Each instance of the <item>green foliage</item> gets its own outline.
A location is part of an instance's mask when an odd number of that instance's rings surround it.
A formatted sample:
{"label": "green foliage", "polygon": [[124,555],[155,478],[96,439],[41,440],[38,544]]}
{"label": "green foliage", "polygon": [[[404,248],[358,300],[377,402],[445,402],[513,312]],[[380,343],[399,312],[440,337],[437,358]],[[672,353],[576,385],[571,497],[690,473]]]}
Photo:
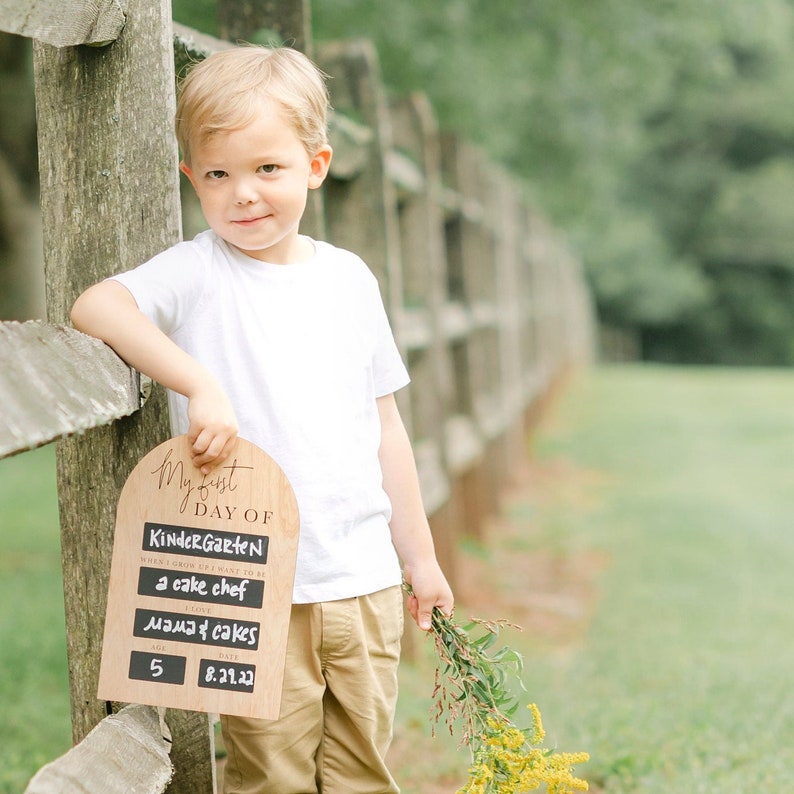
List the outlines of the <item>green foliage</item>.
{"label": "green foliage", "polygon": [[794,361],[794,313],[790,310],[794,302],[794,271],[782,269],[769,270],[761,278],[755,268],[722,266],[711,272],[711,287],[716,297],[713,305],[706,307],[700,314],[695,327],[682,324],[660,330],[647,329],[643,336],[643,345],[649,357],[662,361],[692,363],[707,361],[720,364],[736,365],[747,362],[767,366]]}
{"label": "green foliage", "polygon": [[172,0],[172,14],[174,20],[202,32],[212,35],[218,36],[218,26],[216,14],[216,0]]}
{"label": "green foliage", "polygon": [[[317,38],[368,36],[376,41],[386,81],[398,91],[425,89],[445,126],[456,129],[486,148],[529,182],[535,199],[578,243],[603,318],[613,324],[665,336],[669,352],[687,358],[680,336],[701,333],[718,323],[730,330],[701,360],[755,360],[734,344],[737,309],[728,290],[722,289],[720,269],[741,257],[757,281],[772,285],[771,267],[788,266],[792,251],[785,196],[791,191],[791,156],[794,151],[794,107],[784,99],[794,90],[794,52],[790,46],[794,14],[789,0],[710,0],[701,3],[612,0],[597,3],[460,0],[436,4],[409,1],[375,4],[357,0],[315,0],[313,6]],[[794,362],[791,357],[778,358],[791,344],[782,340],[767,351],[775,361]],[[745,325],[764,326],[762,315],[747,318]]]}
{"label": "green foliage", "polygon": [[708,262],[756,267],[764,265],[794,269],[794,226],[792,222],[790,201],[794,193],[794,159],[780,156],[763,160],[756,168],[732,172],[725,177],[719,193],[703,220],[703,228],[699,248],[702,258]]}
{"label": "green foliage", "polygon": [[669,323],[671,318],[689,316],[707,306],[710,298],[710,284],[693,258],[677,257],[648,214],[627,209],[620,216],[606,213],[598,234],[589,239],[588,252],[589,278],[598,296],[601,318],[614,325],[629,324],[655,328]]}

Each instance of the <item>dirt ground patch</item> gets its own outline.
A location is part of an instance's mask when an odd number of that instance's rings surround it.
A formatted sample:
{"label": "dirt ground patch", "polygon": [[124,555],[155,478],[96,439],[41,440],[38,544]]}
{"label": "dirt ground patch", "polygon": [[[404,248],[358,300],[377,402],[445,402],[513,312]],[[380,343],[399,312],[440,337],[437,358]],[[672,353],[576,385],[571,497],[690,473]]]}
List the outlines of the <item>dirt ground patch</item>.
{"label": "dirt ground patch", "polygon": [[570,545],[542,526],[545,508],[563,503],[586,509],[595,500],[594,490],[601,478],[598,473],[579,470],[563,459],[545,462],[527,462],[516,475],[514,481],[503,497],[500,514],[488,520],[481,553],[464,548],[460,556],[458,581],[456,596],[460,611],[486,617],[503,617],[517,624],[538,640],[561,648],[578,642],[587,626],[597,600],[597,577],[609,562],[604,552]]}

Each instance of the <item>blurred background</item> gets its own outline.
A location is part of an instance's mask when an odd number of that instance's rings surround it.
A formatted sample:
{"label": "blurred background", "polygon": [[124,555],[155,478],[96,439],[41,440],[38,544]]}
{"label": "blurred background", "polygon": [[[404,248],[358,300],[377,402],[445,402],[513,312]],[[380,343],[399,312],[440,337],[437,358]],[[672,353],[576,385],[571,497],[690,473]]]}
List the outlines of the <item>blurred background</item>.
{"label": "blurred background", "polygon": [[[386,85],[399,92],[425,91],[442,124],[483,147],[527,184],[538,206],[562,229],[584,265],[603,327],[621,333],[625,350],[644,360],[717,364],[791,364],[794,359],[794,316],[788,309],[794,293],[794,229],[787,200],[794,188],[794,109],[787,99],[794,77],[793,10],[790,0],[708,0],[694,4],[682,1],[516,2],[509,0],[449,0],[443,3],[316,0],[311,4],[315,40],[364,37],[375,41]],[[42,314],[39,269],[27,265],[37,253],[35,117],[28,41],[4,34],[0,38],[0,317],[19,319]],[[174,18],[208,33],[217,33],[213,0],[174,0]]]}

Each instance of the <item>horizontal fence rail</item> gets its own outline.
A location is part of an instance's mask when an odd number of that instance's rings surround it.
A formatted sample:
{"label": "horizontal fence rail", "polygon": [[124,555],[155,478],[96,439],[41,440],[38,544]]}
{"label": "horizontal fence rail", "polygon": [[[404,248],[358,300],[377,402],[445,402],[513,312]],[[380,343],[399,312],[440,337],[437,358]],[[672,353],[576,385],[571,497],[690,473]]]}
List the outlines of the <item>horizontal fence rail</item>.
{"label": "horizontal fence rail", "polygon": [[138,705],[130,705],[99,723],[80,744],[64,756],[40,769],[27,786],[24,794],[67,794],[72,791],[97,792],[104,794],[158,794],[163,791],[171,779],[173,771],[169,756],[171,742],[167,729],[163,731],[156,709]]}
{"label": "horizontal fence rail", "polygon": [[0,457],[42,445],[61,437],[102,425],[131,414],[142,406],[139,375],[128,368],[104,343],[66,327],[30,321],[0,323],[0,403],[2,407],[0,418]]}
{"label": "horizontal fence rail", "polygon": [[83,44],[95,46],[105,46],[117,39],[125,24],[125,16],[119,0],[32,0],[26,3],[15,0],[0,0],[0,30],[39,40],[59,47]]}

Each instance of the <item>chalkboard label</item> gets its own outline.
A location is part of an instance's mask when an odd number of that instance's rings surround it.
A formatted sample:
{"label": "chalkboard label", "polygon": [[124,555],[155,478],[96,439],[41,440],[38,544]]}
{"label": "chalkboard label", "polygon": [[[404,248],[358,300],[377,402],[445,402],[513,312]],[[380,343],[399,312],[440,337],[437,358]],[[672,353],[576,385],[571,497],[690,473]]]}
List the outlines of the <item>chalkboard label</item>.
{"label": "chalkboard label", "polygon": [[125,484],[118,504],[98,693],[101,699],[268,719],[279,717],[299,528],[296,498],[283,472],[265,452],[239,438],[230,458],[206,476],[193,466],[187,437],[180,436],[155,448],[138,463]]}
{"label": "chalkboard label", "polygon": [[164,612],[151,610],[139,609],[135,613],[133,634],[138,638],[173,640],[191,643],[257,650],[259,642],[260,624],[255,622],[232,620],[224,618],[199,618],[186,616],[182,613]]}
{"label": "chalkboard label", "polygon": [[[242,561],[266,564],[269,537],[221,531],[212,531],[146,522],[144,528],[143,550],[222,560]],[[259,517],[259,510],[249,509],[248,514]],[[263,511],[267,518],[273,517],[270,511]],[[234,514],[232,510],[226,505],[226,512]]]}
{"label": "chalkboard label", "polygon": [[129,677],[136,680],[149,681],[166,684],[175,684],[182,685],[185,681],[186,657],[133,651],[130,655]]}
{"label": "chalkboard label", "polygon": [[199,673],[198,686],[204,688],[222,689],[231,691],[252,692],[254,688],[256,666],[229,662],[219,662],[215,660],[201,659],[199,667]]}
{"label": "chalkboard label", "polygon": [[264,580],[202,574],[188,573],[162,568],[144,567],[139,569],[138,594],[162,598],[178,598],[184,600],[247,607],[259,608],[263,605]]}

